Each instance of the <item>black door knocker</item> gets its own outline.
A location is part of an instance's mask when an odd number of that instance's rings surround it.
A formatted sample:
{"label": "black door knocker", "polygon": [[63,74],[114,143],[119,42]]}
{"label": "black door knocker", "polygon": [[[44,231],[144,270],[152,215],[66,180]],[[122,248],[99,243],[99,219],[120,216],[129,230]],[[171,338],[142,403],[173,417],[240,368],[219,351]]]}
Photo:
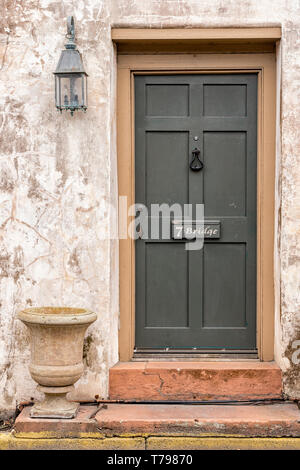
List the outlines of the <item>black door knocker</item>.
{"label": "black door knocker", "polygon": [[191,163],[190,164],[190,169],[194,171],[200,171],[204,166],[203,162],[199,159],[200,151],[200,150],[196,148],[192,151],[193,157],[193,159]]}

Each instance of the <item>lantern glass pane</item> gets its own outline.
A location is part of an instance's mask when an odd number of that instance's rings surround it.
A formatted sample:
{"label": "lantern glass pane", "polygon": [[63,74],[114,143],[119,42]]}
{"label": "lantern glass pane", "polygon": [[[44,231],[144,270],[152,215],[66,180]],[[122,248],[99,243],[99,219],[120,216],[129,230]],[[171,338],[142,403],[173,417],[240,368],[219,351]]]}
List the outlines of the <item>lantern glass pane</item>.
{"label": "lantern glass pane", "polygon": [[82,79],[81,74],[67,74],[60,77],[61,86],[62,106],[64,107],[77,108],[82,106],[83,104],[82,87],[81,83]]}
{"label": "lantern glass pane", "polygon": [[84,106],[86,107],[88,106],[88,102],[87,87],[87,76],[84,74],[82,77],[82,84],[83,94],[83,98]]}
{"label": "lantern glass pane", "polygon": [[56,75],[55,78],[55,102],[57,107],[60,108],[61,106],[61,101],[60,84],[60,77]]}

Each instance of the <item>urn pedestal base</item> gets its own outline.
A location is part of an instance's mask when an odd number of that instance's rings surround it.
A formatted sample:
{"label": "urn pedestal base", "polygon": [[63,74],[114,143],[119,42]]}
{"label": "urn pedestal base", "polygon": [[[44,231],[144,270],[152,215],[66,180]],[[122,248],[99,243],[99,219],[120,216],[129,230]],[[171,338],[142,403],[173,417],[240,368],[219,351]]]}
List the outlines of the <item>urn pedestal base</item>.
{"label": "urn pedestal base", "polygon": [[44,401],[36,403],[32,408],[30,414],[31,418],[48,418],[71,419],[75,417],[77,413],[80,404],[68,401],[65,395],[70,392],[75,388],[72,384],[71,386],[59,387],[53,387],[37,386],[38,390],[43,392],[45,395]]}

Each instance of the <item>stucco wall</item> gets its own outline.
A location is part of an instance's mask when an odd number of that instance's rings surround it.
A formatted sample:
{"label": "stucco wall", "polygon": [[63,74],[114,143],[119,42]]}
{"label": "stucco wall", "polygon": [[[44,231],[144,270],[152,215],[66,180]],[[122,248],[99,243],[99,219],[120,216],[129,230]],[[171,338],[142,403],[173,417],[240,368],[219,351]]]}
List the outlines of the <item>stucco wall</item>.
{"label": "stucco wall", "polygon": [[[117,198],[115,107],[115,56],[110,37],[110,26],[155,27],[197,27],[282,25],[283,34],[278,71],[281,75],[281,86],[278,90],[278,103],[282,105],[278,112],[276,208],[277,227],[275,249],[276,271],[276,358],[285,371],[285,390],[292,397],[300,396],[299,367],[291,362],[293,340],[300,339],[299,298],[299,247],[300,241],[299,160],[300,155],[299,132],[300,120],[299,99],[300,61],[299,57],[300,27],[299,1],[295,0],[82,0],[76,1],[38,0],[6,0],[1,8],[0,62],[1,70],[0,97],[1,108],[0,173],[0,222],[1,232],[0,257],[0,410],[14,410],[16,403],[38,396],[28,370],[29,350],[28,331],[16,318],[17,311],[25,306],[56,305],[83,306],[97,312],[100,319],[90,328],[85,350],[86,372],[76,387],[76,397],[93,401],[95,395],[105,397],[107,393],[107,370],[118,358],[118,253],[116,240],[104,240],[109,226],[116,230],[117,219],[115,210]],[[82,52],[89,77],[89,108],[86,114],[60,115],[54,107],[53,86],[53,73],[64,43],[66,17],[72,13],[75,17],[78,49]]]}

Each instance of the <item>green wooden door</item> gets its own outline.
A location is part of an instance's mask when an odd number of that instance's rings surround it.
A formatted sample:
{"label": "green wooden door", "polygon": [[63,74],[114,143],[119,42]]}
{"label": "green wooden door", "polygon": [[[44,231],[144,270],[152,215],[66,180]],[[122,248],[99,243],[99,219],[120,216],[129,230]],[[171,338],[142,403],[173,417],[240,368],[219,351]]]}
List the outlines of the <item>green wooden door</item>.
{"label": "green wooden door", "polygon": [[[136,240],[136,348],[159,348],[226,350],[254,350],[256,346],[256,164],[257,142],[257,74],[141,75],[135,78],[135,201],[150,208],[152,204],[204,204],[205,218],[220,221],[221,234],[219,239],[206,239],[202,250],[192,251],[185,250],[185,243],[171,238],[162,240],[152,239],[150,235]],[[200,158],[205,166],[199,172],[191,171],[192,151],[196,146],[201,151]]]}

